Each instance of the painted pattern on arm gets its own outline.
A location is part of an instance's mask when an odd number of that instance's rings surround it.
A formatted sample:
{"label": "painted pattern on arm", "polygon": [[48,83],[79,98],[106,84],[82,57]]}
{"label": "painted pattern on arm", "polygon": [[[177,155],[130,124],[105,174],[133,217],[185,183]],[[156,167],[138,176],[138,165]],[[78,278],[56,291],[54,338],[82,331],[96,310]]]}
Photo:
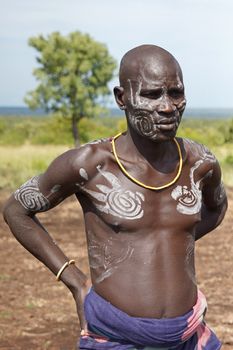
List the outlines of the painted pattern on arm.
{"label": "painted pattern on arm", "polygon": [[39,176],[34,176],[36,177],[33,177],[25,183],[18,189],[15,191],[14,196],[17,201],[26,209],[33,212],[39,212],[48,210],[50,206],[50,202],[49,201],[40,191],[38,184]]}

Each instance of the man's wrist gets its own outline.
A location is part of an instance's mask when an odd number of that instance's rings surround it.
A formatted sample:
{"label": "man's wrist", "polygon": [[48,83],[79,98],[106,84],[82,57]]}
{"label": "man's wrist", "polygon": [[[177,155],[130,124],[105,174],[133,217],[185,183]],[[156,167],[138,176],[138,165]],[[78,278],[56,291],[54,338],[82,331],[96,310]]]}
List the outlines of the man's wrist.
{"label": "man's wrist", "polygon": [[61,276],[64,271],[69,265],[74,264],[75,264],[75,260],[70,260],[66,262],[62,265],[62,266],[58,272],[56,276],[56,280],[59,281],[60,281]]}
{"label": "man's wrist", "polygon": [[73,265],[70,264],[63,272],[60,278],[60,279],[67,287],[71,292],[73,294],[78,292],[81,288],[85,287],[88,279],[87,277],[77,266]]}

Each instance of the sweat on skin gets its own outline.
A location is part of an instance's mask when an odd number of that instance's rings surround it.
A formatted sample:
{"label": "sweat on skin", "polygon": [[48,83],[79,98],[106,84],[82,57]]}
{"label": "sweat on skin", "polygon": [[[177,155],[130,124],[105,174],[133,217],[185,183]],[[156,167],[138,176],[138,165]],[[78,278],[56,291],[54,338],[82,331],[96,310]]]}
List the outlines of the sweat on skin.
{"label": "sweat on skin", "polygon": [[[157,320],[179,317],[193,309],[200,294],[196,283],[194,261],[195,241],[210,232],[221,223],[227,209],[227,199],[221,179],[221,170],[217,160],[207,148],[192,141],[175,137],[186,103],[183,78],[181,68],[173,56],[165,50],[153,45],[142,45],[127,52],[121,62],[119,76],[121,84],[113,89],[118,107],[125,111],[127,122],[127,130],[115,139],[115,148],[118,158],[127,173],[123,173],[114,155],[111,138],[93,141],[77,149],[70,150],[56,158],[44,173],[29,180],[12,195],[5,206],[4,217],[16,239],[30,252],[43,263],[56,275],[62,266],[73,257],[66,256],[38,220],[37,213],[50,210],[71,195],[75,195],[82,208],[87,240],[92,290],[111,305],[133,318]],[[61,280],[68,288],[74,297],[81,328],[87,335],[88,329],[84,311],[84,301],[88,287],[88,279],[76,265],[71,264],[61,273]],[[207,345],[212,333],[201,323],[204,315],[195,327],[198,335],[198,346]],[[81,339],[95,342],[96,350],[98,341],[88,335]],[[145,185],[162,188],[158,190],[147,189]],[[133,180],[139,180],[141,186]],[[174,183],[171,181],[179,175]],[[177,170],[181,164],[181,172]]]}

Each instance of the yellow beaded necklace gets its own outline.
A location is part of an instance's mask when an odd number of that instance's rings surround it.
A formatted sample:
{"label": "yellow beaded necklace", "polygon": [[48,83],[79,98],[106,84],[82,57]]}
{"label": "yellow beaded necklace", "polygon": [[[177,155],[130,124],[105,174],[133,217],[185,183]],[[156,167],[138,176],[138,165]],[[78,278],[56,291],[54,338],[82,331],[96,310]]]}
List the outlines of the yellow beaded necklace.
{"label": "yellow beaded necklace", "polygon": [[120,168],[125,175],[131,180],[140,186],[151,190],[160,190],[168,187],[175,183],[178,179],[181,173],[183,163],[181,150],[179,144],[175,138],[173,139],[177,147],[179,156],[179,166],[178,171],[174,179],[170,182],[164,185],[157,187],[146,185],[138,180],[136,179],[128,173],[120,161],[116,152],[115,141],[122,133],[119,133],[115,136],[114,136],[111,142],[112,144],[112,148],[115,159]]}

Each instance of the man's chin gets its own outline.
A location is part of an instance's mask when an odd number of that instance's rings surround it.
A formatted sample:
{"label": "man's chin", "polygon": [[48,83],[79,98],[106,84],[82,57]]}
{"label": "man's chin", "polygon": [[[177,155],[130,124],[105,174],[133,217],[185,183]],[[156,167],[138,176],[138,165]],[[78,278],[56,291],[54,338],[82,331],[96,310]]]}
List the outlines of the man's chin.
{"label": "man's chin", "polygon": [[172,130],[172,131],[159,132],[155,135],[147,138],[152,140],[150,141],[156,142],[154,143],[158,142],[162,142],[167,141],[174,139],[174,138],[176,135],[176,131]]}
{"label": "man's chin", "polygon": [[143,133],[140,131],[136,129],[137,134],[144,139],[150,141],[157,143],[158,142],[162,142],[172,140],[176,135],[177,129],[169,130],[156,130],[155,132],[147,133]]}

